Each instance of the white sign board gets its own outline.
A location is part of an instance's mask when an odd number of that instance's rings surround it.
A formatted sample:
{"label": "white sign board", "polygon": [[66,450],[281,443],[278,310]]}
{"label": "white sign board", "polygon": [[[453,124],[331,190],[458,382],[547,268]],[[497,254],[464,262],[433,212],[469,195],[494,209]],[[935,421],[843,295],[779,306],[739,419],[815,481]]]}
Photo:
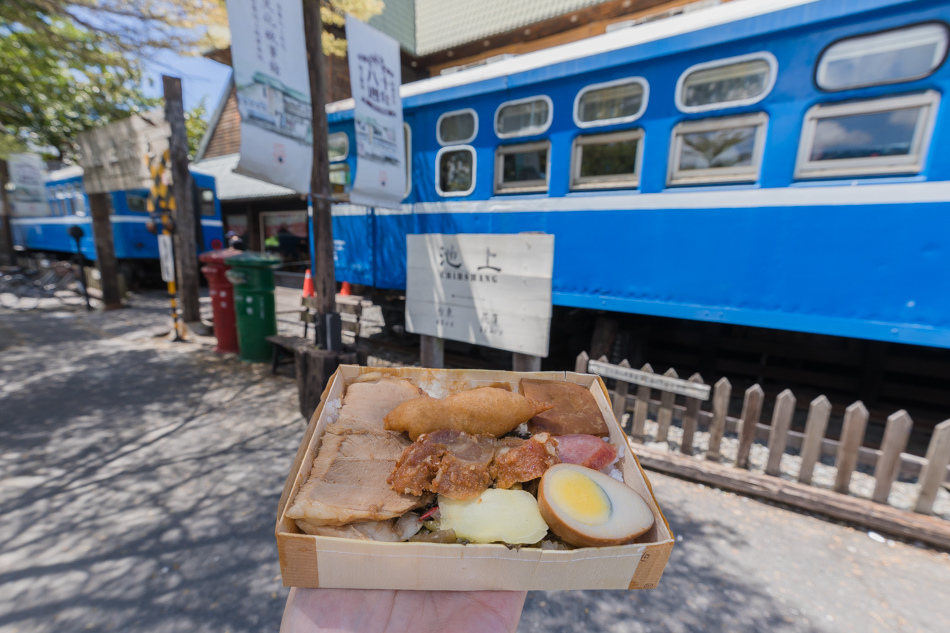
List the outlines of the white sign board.
{"label": "white sign board", "polygon": [[709,399],[711,390],[709,385],[703,384],[620,366],[592,360],[588,365],[588,372],[604,377],[611,378],[633,384],[649,387],[705,401]]}
{"label": "white sign board", "polygon": [[240,159],[235,172],[289,188],[301,193],[309,193],[312,164],[312,111],[303,20],[302,0],[227,0],[227,7],[232,40],[232,61],[241,126]]}
{"label": "white sign board", "polygon": [[128,118],[97,128],[91,129],[76,135],[81,154],[80,163],[83,169],[83,185],[87,194],[102,193],[132,189],[148,188],[153,184],[148,164],[151,158],[162,155],[168,147],[170,129],[161,112],[156,111],[143,115],[133,115]]}
{"label": "white sign board", "polygon": [[8,169],[10,182],[13,186],[13,190],[9,198],[13,217],[43,217],[51,215],[45,187],[45,165],[40,155],[24,153],[25,154],[11,154],[8,159]]}
{"label": "white sign board", "polygon": [[158,235],[158,242],[160,261],[161,273],[163,281],[168,282],[175,282],[175,267],[172,236],[164,233]]}
{"label": "white sign board", "polygon": [[406,325],[411,332],[543,357],[548,356],[549,334],[552,311],[551,293],[555,236],[542,234],[517,234],[513,235],[481,234],[453,235],[425,234],[407,236],[407,272]]}
{"label": "white sign board", "polygon": [[399,209],[406,192],[405,144],[402,105],[399,89],[401,82],[401,67],[400,46],[395,40],[347,14],[345,26],[347,41],[351,89],[354,101],[354,118],[357,162],[356,175],[350,194],[352,204]]}

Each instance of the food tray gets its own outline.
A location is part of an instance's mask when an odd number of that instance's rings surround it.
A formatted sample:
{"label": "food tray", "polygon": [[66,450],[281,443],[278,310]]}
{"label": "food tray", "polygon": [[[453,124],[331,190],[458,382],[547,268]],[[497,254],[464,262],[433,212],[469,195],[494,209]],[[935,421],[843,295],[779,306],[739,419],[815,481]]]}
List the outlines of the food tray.
{"label": "food tray", "polygon": [[[310,421],[296,455],[279,502],[275,531],[283,585],[299,587],[427,590],[524,590],[651,589],[657,585],[675,542],[644,471],[634,457],[628,440],[613,415],[606,389],[600,377],[572,372],[519,372],[406,368],[376,368],[342,365],[331,378]],[[656,517],[654,526],[634,544],[599,548],[584,548],[567,551],[529,547],[511,548],[502,544],[478,544],[456,545],[402,542],[392,543],[308,535],[300,531],[293,520],[283,516],[286,508],[306,479],[329,419],[325,412],[327,402],[342,400],[346,385],[359,375],[372,372],[409,379],[420,385],[434,381],[449,393],[462,389],[509,383],[515,391],[522,378],[569,381],[590,389],[608,425],[611,443],[624,447],[620,465],[626,483],[645,499]]]}

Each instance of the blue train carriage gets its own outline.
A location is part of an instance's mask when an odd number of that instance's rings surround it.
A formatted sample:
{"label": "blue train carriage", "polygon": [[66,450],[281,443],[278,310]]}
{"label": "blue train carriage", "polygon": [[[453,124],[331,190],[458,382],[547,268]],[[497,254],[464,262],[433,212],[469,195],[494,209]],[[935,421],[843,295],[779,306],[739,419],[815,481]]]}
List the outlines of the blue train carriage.
{"label": "blue train carriage", "polygon": [[[411,162],[410,190],[401,211],[334,206],[338,279],[386,288],[405,288],[405,236],[409,233],[507,233],[541,230],[555,235],[553,303],[560,305],[950,348],[950,298],[944,279],[950,267],[949,162],[938,159],[950,140],[941,101],[950,80],[947,57],[950,8],[945,2],[914,0],[738,0],[726,4],[402,86]],[[347,184],[354,169],[351,101],[328,106],[334,176]]]}
{"label": "blue train carriage", "polygon": [[[68,235],[69,228],[74,225],[82,228],[84,235],[80,242],[81,253],[87,260],[95,262],[96,256],[88,198],[82,184],[82,168],[73,166],[49,173],[46,186],[50,214],[40,217],[16,217],[12,219],[15,245],[28,252],[66,258],[76,253],[76,242]],[[148,217],[146,206],[148,189],[111,192],[113,238],[116,257],[122,263],[133,266],[157,262],[158,256],[157,237],[146,229]],[[192,171],[198,226],[198,243],[201,251],[223,246],[223,224],[213,176]]]}

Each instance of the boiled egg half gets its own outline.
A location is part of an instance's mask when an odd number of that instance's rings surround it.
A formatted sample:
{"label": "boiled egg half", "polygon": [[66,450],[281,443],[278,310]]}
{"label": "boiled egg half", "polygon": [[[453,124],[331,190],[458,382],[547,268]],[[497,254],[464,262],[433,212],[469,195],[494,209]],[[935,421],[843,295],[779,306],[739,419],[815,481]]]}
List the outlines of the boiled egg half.
{"label": "boiled egg half", "polygon": [[581,547],[620,545],[630,543],[653,526],[654,517],[650,508],[640,495],[624,484],[600,472],[579,465],[562,463],[551,467],[544,473],[539,487],[538,502],[541,515],[552,531],[569,544]]}

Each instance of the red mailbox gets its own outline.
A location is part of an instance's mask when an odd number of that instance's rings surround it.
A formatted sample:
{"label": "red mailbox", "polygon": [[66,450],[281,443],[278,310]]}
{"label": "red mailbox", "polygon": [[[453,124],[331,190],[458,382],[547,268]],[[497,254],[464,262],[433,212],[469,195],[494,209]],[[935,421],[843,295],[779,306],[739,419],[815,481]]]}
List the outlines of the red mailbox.
{"label": "red mailbox", "polygon": [[220,353],[239,353],[239,348],[235,320],[233,289],[232,285],[225,276],[225,271],[231,267],[225,262],[228,258],[243,252],[232,248],[208,251],[199,255],[199,260],[205,265],[200,269],[207,279],[209,284],[209,294],[213,310],[214,331],[217,339],[217,345],[213,350]]}

